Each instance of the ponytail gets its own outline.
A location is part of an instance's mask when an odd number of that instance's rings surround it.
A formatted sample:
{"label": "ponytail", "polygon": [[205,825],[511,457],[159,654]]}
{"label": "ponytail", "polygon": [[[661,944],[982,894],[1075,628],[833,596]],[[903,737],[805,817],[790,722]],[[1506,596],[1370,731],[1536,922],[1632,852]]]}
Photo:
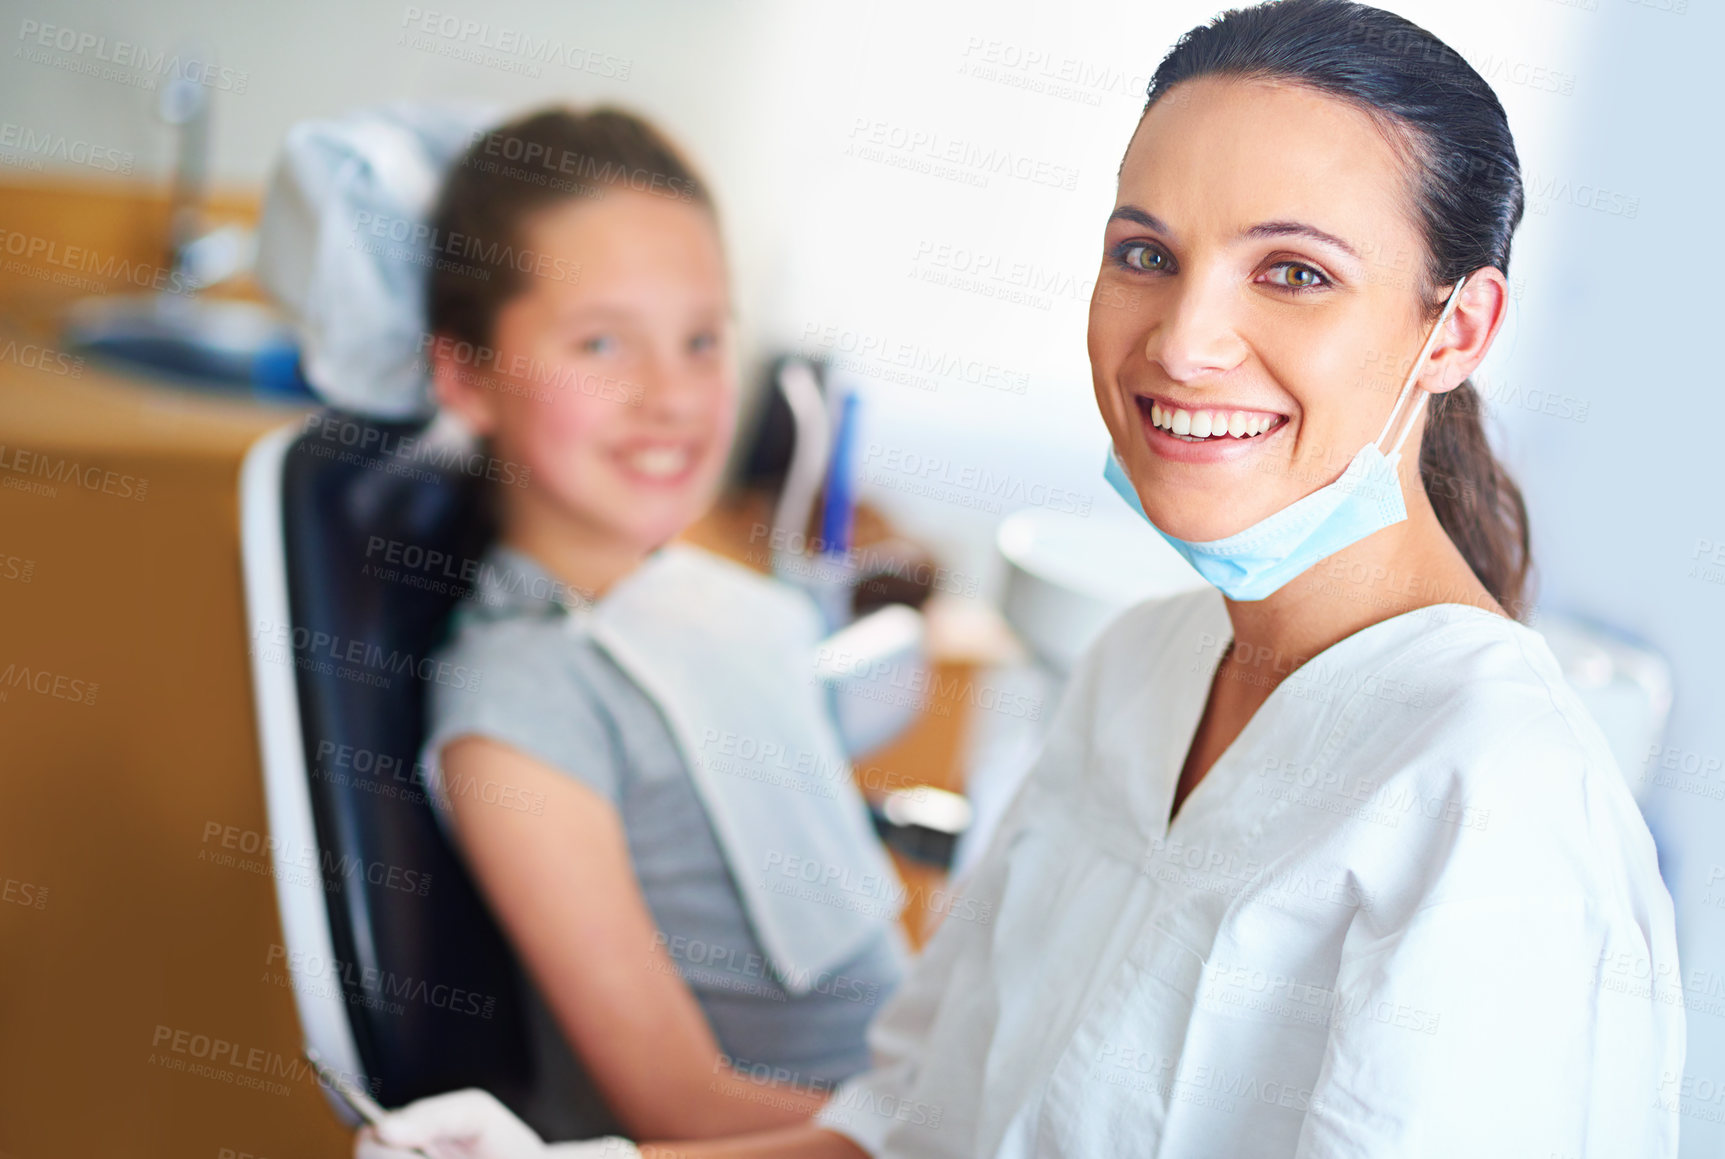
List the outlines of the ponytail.
{"label": "ponytail", "polygon": [[1523,619],[1525,592],[1531,562],[1529,522],[1521,490],[1491,452],[1481,421],[1481,401],[1470,380],[1430,399],[1418,467],[1425,490],[1441,526],[1496,602],[1517,619]]}

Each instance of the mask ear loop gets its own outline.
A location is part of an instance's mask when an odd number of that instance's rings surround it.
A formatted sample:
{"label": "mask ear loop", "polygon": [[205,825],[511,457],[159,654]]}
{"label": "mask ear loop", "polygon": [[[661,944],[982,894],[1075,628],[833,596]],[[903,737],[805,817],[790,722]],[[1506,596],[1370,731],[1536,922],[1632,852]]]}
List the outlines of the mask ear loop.
{"label": "mask ear loop", "polygon": [[[1450,316],[1458,303],[1469,275],[1458,280],[1402,386],[1391,412],[1373,445],[1379,445],[1392,428],[1408,394]],[[1406,424],[1388,453],[1391,457],[1399,455],[1401,447],[1412,428],[1423,398],[1418,396],[1408,409]]]}

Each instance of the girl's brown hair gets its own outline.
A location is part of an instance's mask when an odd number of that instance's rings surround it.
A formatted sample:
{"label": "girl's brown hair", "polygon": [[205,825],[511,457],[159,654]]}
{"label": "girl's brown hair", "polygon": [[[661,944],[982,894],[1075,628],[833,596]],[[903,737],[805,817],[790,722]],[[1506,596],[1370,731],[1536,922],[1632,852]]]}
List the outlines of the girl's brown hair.
{"label": "girl's brown hair", "polygon": [[498,311],[536,276],[578,277],[560,262],[533,253],[525,246],[525,224],[537,213],[566,202],[629,190],[715,208],[706,186],[677,148],[650,123],[628,112],[604,107],[584,112],[559,107],[533,112],[478,136],[446,176],[430,222],[435,259],[427,284],[427,317],[430,334],[488,348]]}

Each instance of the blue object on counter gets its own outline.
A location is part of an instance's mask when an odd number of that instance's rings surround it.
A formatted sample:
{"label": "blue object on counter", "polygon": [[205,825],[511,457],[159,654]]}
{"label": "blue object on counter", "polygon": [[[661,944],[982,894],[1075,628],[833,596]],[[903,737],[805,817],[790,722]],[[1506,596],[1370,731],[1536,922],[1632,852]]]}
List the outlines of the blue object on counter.
{"label": "blue object on counter", "polygon": [[259,351],[252,364],[252,382],[259,395],[271,397],[316,399],[316,395],[303,373],[301,353],[297,346],[275,346]]}
{"label": "blue object on counter", "polygon": [[849,391],[844,396],[834,434],[832,455],[829,460],[821,527],[821,554],[826,555],[843,555],[849,552],[853,530],[855,499],[854,461],[857,432],[857,416],[860,400],[855,391]]}
{"label": "blue object on counter", "polygon": [[295,336],[276,313],[251,302],[165,294],[90,298],[73,304],[62,335],[67,348],[122,374],[141,375],[204,392],[278,399],[313,399],[313,394],[300,368],[300,353]]}

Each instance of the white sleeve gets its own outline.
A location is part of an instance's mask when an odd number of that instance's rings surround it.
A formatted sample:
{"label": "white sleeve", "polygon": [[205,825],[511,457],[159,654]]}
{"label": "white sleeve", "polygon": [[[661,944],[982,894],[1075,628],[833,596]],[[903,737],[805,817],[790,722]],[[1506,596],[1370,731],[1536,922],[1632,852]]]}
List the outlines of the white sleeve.
{"label": "white sleeve", "polygon": [[[974,1155],[982,1106],[985,1062],[999,1018],[995,956],[998,918],[1012,868],[1013,848],[1020,833],[1050,813],[1088,766],[1095,687],[1109,677],[1100,640],[1070,675],[1037,758],[969,875],[958,884],[940,927],[869,1028],[872,1068],[839,1086],[815,1120],[817,1126],[845,1135],[871,1156],[914,1155],[919,1159],[957,1159]],[[1002,954],[1023,953],[1027,948],[1002,945]]]}
{"label": "white sleeve", "polygon": [[980,1086],[980,1059],[970,1075],[937,1075],[942,1089],[934,1098],[924,1082],[923,1063],[931,1037],[961,1029],[969,1019],[942,1017],[957,986],[968,992],[961,999],[981,996],[975,981],[988,972],[992,925],[1004,879],[1004,839],[1008,824],[1003,824],[969,878],[955,889],[939,928],[910,966],[899,987],[868,1028],[872,1068],[840,1085],[815,1119],[815,1125],[845,1135],[871,1156],[883,1155],[888,1134],[901,1124],[927,1131],[927,1148],[917,1148],[920,1154],[966,1154],[975,1100],[962,1109],[951,1096],[954,1086]]}
{"label": "white sleeve", "polygon": [[1627,956],[1648,959],[1646,940],[1614,928],[1584,895],[1480,898],[1428,906],[1370,945],[1344,946],[1325,1057],[1310,1097],[1295,1159],[1405,1159],[1468,1156],[1472,1159],[1513,1159],[1556,1155],[1590,1159],[1632,1155],[1663,1159],[1676,1155],[1676,1119],[1659,1100],[1660,1068],[1670,1065],[1670,1013],[1659,1008],[1660,997],[1611,985],[1609,963]]}
{"label": "white sleeve", "polygon": [[1089,671],[1074,675],[1056,712],[1042,750],[969,875],[954,886],[939,927],[868,1031],[873,1067],[841,1085],[816,1118],[816,1125],[845,1135],[871,1156],[909,1153],[920,1158],[972,1156],[983,1097],[984,1064],[998,1016],[994,959],[996,928],[1017,836],[1050,808],[1050,782],[1084,767]]}

